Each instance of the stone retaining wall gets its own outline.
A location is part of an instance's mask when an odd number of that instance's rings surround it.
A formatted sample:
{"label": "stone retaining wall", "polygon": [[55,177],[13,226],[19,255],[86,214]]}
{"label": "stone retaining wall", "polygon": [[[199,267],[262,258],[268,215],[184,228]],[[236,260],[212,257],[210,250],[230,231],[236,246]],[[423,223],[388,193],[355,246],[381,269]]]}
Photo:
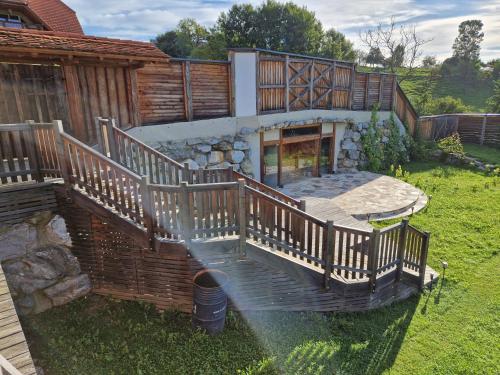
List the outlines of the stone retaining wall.
{"label": "stone retaining wall", "polygon": [[152,147],[173,159],[181,163],[188,163],[190,169],[211,168],[225,168],[232,166],[235,171],[241,171],[247,175],[251,175],[253,171],[252,165],[250,159],[250,147],[248,142],[241,136],[226,135],[221,137],[199,138],[194,138],[178,141],[167,141],[159,142]]}
{"label": "stone retaining wall", "polygon": [[77,259],[72,254],[70,250],[71,243],[63,218],[48,211],[44,211],[34,215],[21,224],[0,227],[0,259],[14,302],[19,313],[23,315],[40,313],[54,306],[63,305],[92,291],[89,276],[82,273]]}
{"label": "stone retaining wall", "polygon": [[[341,142],[337,160],[337,168],[336,172],[341,173],[351,173],[366,166],[367,160],[363,151],[363,147],[361,139],[362,135],[367,133],[369,126],[369,122],[360,122],[356,123],[350,122],[347,127],[344,133],[344,136]],[[389,127],[390,121],[388,120],[377,122],[377,127],[381,129],[383,135],[382,139],[382,143],[386,144],[389,140],[389,135],[390,131]],[[406,129],[400,122],[396,120],[401,136],[401,141],[406,133]]]}

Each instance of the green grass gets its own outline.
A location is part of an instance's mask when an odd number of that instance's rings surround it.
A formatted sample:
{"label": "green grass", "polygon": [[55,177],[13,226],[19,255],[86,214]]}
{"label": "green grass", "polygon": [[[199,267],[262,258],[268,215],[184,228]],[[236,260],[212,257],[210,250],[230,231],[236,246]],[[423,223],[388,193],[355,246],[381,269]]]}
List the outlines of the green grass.
{"label": "green grass", "polygon": [[412,225],[432,232],[428,264],[439,271],[441,259],[449,262],[445,282],[440,282],[434,290],[382,309],[365,313],[337,314],[268,312],[248,314],[243,317],[231,313],[226,329],[222,335],[213,338],[191,330],[188,316],[175,313],[158,314],[151,307],[137,303],[111,301],[95,297],[87,298],[27,319],[23,323],[33,344],[32,352],[49,374],[253,374],[500,374],[500,349],[498,343],[500,328],[500,215],[500,178],[486,175],[477,171],[431,163],[412,163],[407,168],[411,173],[409,181],[433,196],[429,208],[411,219]]}
{"label": "green grass", "polygon": [[500,165],[500,149],[492,147],[482,146],[475,144],[464,144],[463,146],[466,154],[470,156],[478,159],[484,162],[493,164]]}

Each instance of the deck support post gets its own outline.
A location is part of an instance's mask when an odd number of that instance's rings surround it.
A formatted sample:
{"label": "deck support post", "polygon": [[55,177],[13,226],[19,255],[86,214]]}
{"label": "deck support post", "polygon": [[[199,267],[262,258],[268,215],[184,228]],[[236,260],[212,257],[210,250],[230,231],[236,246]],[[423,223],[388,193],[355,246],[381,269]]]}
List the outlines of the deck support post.
{"label": "deck support post", "polygon": [[246,256],[246,248],[247,226],[246,198],[246,187],[245,189],[246,184],[244,179],[238,179],[238,202],[239,224],[239,249],[240,257]]}
{"label": "deck support post", "polygon": [[374,229],[371,236],[370,243],[369,261],[370,271],[370,277],[369,282],[370,290],[374,293],[376,286],[377,273],[378,265],[378,257],[380,241],[380,229]]}
{"label": "deck support post", "polygon": [[29,156],[29,161],[30,169],[34,170],[33,177],[37,182],[43,182],[44,178],[40,167],[40,163],[41,159],[40,157],[39,148],[37,144],[35,130],[35,122],[32,120],[27,120],[26,122],[29,126],[28,136],[26,139],[26,143],[27,149]]}
{"label": "deck support post", "polygon": [[152,251],[154,248],[154,222],[153,215],[154,209],[152,204],[150,186],[150,176],[141,176],[141,198],[143,207],[144,223],[145,228],[146,227],[148,240]]}
{"label": "deck support post", "polygon": [[182,231],[182,235],[185,241],[185,245],[188,251],[191,249],[192,239],[192,223],[190,213],[190,207],[188,186],[188,182],[182,181],[180,184],[180,194],[179,196],[180,200],[179,205],[181,217]]}
{"label": "deck support post", "polygon": [[424,290],[425,279],[426,267],[430,238],[430,233],[428,232],[424,232],[424,236],[422,241],[421,254],[419,264],[419,286],[420,290]]}
{"label": "deck support post", "polygon": [[398,261],[396,275],[396,281],[400,281],[402,276],[404,265],[405,247],[407,232],[409,221],[408,219],[403,219],[401,223],[400,236],[399,234],[398,248],[397,259]]}
{"label": "deck support post", "polygon": [[332,251],[334,244],[334,224],[332,220],[327,220],[327,228],[326,242],[324,245],[323,254],[322,256],[325,262],[324,275],[324,287],[326,290],[330,289],[330,282],[332,267]]}
{"label": "deck support post", "polygon": [[61,120],[55,120],[51,123],[53,124],[53,128],[55,143],[57,159],[59,164],[59,168],[67,190],[68,191],[72,188],[72,184],[69,177],[69,172],[64,144],[62,137],[63,132],[64,134],[63,124]]}
{"label": "deck support post", "polygon": [[106,129],[107,141],[109,149],[110,157],[114,162],[120,163],[120,162],[117,151],[116,146],[114,134],[115,121],[113,118],[109,118],[107,122],[106,123]]}

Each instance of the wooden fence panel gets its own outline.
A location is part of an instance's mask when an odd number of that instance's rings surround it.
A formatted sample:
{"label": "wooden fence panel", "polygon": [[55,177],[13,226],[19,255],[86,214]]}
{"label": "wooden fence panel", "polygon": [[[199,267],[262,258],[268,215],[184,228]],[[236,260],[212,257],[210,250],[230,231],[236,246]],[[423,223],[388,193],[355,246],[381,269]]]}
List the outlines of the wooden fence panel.
{"label": "wooden fence panel", "polygon": [[197,63],[193,61],[191,64],[191,82],[193,117],[198,119],[202,118],[230,116],[231,109],[230,106],[230,89],[231,85],[230,78],[230,64],[226,63],[215,64],[201,63]]}

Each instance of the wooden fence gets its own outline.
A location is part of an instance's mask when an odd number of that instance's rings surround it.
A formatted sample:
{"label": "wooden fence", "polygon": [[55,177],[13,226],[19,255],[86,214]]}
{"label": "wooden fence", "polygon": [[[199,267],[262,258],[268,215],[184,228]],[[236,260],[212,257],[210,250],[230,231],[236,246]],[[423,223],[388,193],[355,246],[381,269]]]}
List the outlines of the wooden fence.
{"label": "wooden fence", "polygon": [[[186,180],[177,185],[151,184],[150,177],[157,175],[157,182],[167,178],[155,172],[161,169],[144,156],[155,154],[137,142],[124,149],[141,149],[144,157],[137,164],[135,155],[123,151],[122,163],[129,163],[130,168],[115,161],[64,132],[59,120],[51,124],[20,124],[0,126],[1,140],[17,138],[14,143],[2,143],[2,163],[10,168],[8,172],[1,175],[3,184],[11,184],[15,178],[25,181],[32,176],[58,176],[62,177],[68,190],[74,189],[143,230],[152,250],[158,238],[183,242],[189,250],[193,241],[214,237],[239,236],[240,251],[244,251],[247,240],[255,241],[299,262],[314,267],[324,274],[325,287],[330,286],[330,279],[345,281],[366,279],[373,290],[378,278],[396,269],[399,278],[404,267],[418,273],[421,287],[424,279],[429,235],[409,226],[406,221],[381,230],[364,231],[336,225],[311,216],[296,206],[293,200],[278,199],[268,194],[266,190],[244,179],[233,182],[206,182],[199,170],[185,175],[195,183],[189,184]],[[33,138],[33,130],[43,131],[51,134],[51,142],[45,144],[38,138]],[[222,173],[217,171],[210,178],[234,177],[231,169]],[[131,169],[144,167],[145,162],[147,166],[143,171],[150,176],[140,176]],[[46,147],[50,162],[41,157],[41,147]],[[114,131],[109,139],[116,139],[115,134],[121,134],[119,129],[106,127]]]}
{"label": "wooden fence", "polygon": [[438,140],[458,132],[463,143],[473,143],[483,145],[500,146],[500,114],[445,114],[447,115],[428,116],[424,116],[419,119],[418,126],[419,135],[424,139],[429,140]]}
{"label": "wooden fence", "polygon": [[138,71],[138,91],[140,106],[141,124],[147,124],[162,123],[176,121],[188,121],[205,118],[231,116],[231,84],[230,63],[226,61],[205,61],[173,59],[167,64],[148,65]]}
{"label": "wooden fence", "polygon": [[395,102],[394,110],[396,114],[401,121],[406,124],[409,132],[412,136],[415,136],[416,132],[418,118],[419,118],[418,114],[412,105],[410,101],[398,83],[396,86],[396,93],[394,98]]}
{"label": "wooden fence", "polygon": [[340,61],[281,53],[274,53],[270,51],[261,52],[257,51],[257,106],[259,114],[278,112],[284,112],[311,109],[340,109],[367,110],[377,103],[382,110],[392,110],[394,104],[393,95],[396,84],[396,75],[380,73],[367,73],[357,72],[354,64]]}

